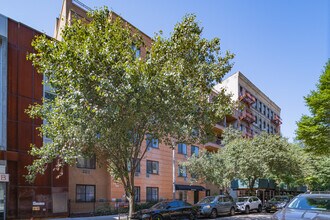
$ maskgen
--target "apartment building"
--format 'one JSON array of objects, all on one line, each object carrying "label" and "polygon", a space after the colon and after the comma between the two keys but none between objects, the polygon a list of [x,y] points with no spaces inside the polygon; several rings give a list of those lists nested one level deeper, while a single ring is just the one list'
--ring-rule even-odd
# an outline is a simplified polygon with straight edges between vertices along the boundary
[{"label": "apartment building", "polygon": [[216,91],[224,87],[228,93],[232,95],[232,101],[238,101],[241,105],[238,111],[233,114],[229,121],[227,118],[220,124],[227,127],[228,123],[231,124],[236,128],[242,131],[244,136],[248,137],[252,137],[262,132],[266,132],[272,134],[280,134],[280,127],[282,123],[280,116],[281,110],[279,106],[275,103],[248,79],[240,72],[236,72],[236,73],[230,76],[222,82],[214,87]]},{"label": "apartment building", "polygon": [[[219,130],[223,129],[231,125],[242,132],[243,136],[250,138],[263,132],[266,132],[270,134],[280,134],[280,127],[282,123],[280,116],[281,110],[279,106],[277,105],[247,78],[240,72],[236,72],[223,81],[214,88],[217,92],[224,87],[228,94],[232,94],[232,100],[238,102],[239,106],[238,110],[235,110],[231,116],[227,116],[223,121],[217,124]],[[273,197],[275,195],[276,185],[274,181],[270,179],[258,179],[255,185],[256,194],[262,199]],[[242,181],[237,179],[232,181],[231,188],[236,196],[244,196],[248,191],[248,186]]]},{"label": "apartment building", "polygon": [[[157,140],[153,138],[150,144],[145,140],[142,145],[149,146],[145,156],[141,161],[140,166],[135,175],[135,187],[136,201],[139,202],[176,198],[185,200],[191,203],[195,203],[204,196],[211,193],[207,188],[205,184],[200,184],[192,185],[190,181],[193,177],[188,173],[184,167],[180,167],[179,162],[185,160],[193,154],[198,154],[204,147],[200,145],[188,145],[184,143],[179,144],[174,150]],[[103,167],[99,167],[95,158],[82,158],[77,160],[77,165],[69,168],[69,190],[70,212],[74,213],[89,212],[94,211],[96,206],[106,201],[113,201],[117,199],[124,199],[125,193],[121,183],[114,180]],[[56,19],[54,37],[58,40],[62,40],[61,34],[61,30],[66,24],[70,24],[73,18],[84,19],[88,22],[87,11],[92,9],[77,0],[64,0],[59,18]],[[137,56],[146,57],[146,48],[150,47],[152,42],[151,38],[128,22],[121,18],[135,31],[141,34],[145,47],[139,48]],[[113,17],[118,17],[117,13],[111,12]],[[45,88],[46,92],[50,89]]]}]

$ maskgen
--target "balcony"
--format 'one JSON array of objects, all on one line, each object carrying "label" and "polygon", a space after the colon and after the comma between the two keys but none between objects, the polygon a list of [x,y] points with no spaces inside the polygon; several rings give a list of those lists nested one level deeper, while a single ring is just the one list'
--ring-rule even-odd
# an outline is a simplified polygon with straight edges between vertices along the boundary
[{"label": "balcony", "polygon": [[249,138],[253,138],[253,132],[251,128],[247,127],[246,128],[244,132],[243,130],[243,137]]},{"label": "balcony", "polygon": [[221,143],[221,139],[218,138],[214,141],[209,142],[205,144],[204,143],[204,147],[209,151],[213,151],[211,152],[217,151],[222,147],[224,146]]},{"label": "balcony", "polygon": [[253,116],[252,112],[251,112],[247,109],[245,109],[241,114],[239,118],[241,120],[246,122],[250,124],[254,122],[255,120],[255,116]]},{"label": "balcony", "polygon": [[246,104],[250,105],[256,102],[256,101],[255,97],[251,94],[249,92],[245,91],[245,92],[240,94],[239,100],[246,103]]},{"label": "balcony", "polygon": [[220,133],[221,134],[227,126],[226,124],[226,120],[224,120],[217,122],[214,126],[214,128],[213,128],[216,133]]},{"label": "balcony", "polygon": [[273,124],[276,124],[274,125],[278,126],[282,124],[282,120],[279,116],[275,114],[273,119],[271,120]]}]

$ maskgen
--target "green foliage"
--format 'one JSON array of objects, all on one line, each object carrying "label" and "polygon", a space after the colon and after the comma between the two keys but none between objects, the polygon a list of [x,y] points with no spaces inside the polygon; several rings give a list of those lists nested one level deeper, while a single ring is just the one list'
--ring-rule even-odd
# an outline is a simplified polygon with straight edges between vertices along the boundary
[{"label": "green foliage", "polygon": [[135,57],[134,44],[138,47],[145,45],[140,35],[119,18],[112,19],[107,9],[92,11],[91,22],[74,21],[71,26],[64,27],[61,42],[42,36],[37,37],[32,44],[36,52],[28,56],[39,72],[47,77],[46,81],[54,90],[56,97],[52,100],[44,100],[42,105],[36,104],[27,110],[31,117],[39,117],[47,121],[40,129],[41,134],[51,139],[52,143],[43,143],[41,149],[33,146],[31,152],[35,159],[29,170],[28,180],[33,181],[38,173],[43,173],[49,163],[56,159],[58,170],[67,164],[75,165],[77,157],[95,155],[99,164],[107,167],[113,177],[120,180],[124,186],[128,200],[133,204],[134,192],[134,175],[137,165],[144,156],[147,148],[142,143],[147,133],[173,147],[179,142],[192,143],[204,143],[212,133],[212,125],[231,111],[230,98],[223,91],[210,102],[209,101],[213,86],[231,69],[230,61],[234,56],[228,52],[221,57],[219,39],[208,40],[202,37],[202,31],[193,15],[187,15],[175,27],[173,32],[169,38],[165,38],[160,34],[156,35],[146,58]]},{"label": "green foliage", "polygon": [[330,189],[330,158],[327,156],[318,156],[310,155],[308,158],[308,169],[306,169],[305,174],[305,182],[308,186],[309,190],[316,191],[329,191]]},{"label": "green foliage", "polygon": [[232,128],[227,128],[224,133],[224,137],[225,147],[214,153],[206,153],[198,158],[191,157],[186,164],[190,172],[197,173],[200,178],[217,185],[221,187],[228,187],[231,180],[237,178],[245,182],[249,187],[252,190],[256,180],[260,178],[272,178],[280,182],[282,181],[288,184],[297,184],[297,180],[303,179],[304,164],[300,164],[304,155],[301,148],[293,144],[288,143],[287,139],[283,138],[279,136],[265,133],[256,136],[252,139],[243,138],[239,131]]},{"label": "green foliage", "polygon": [[325,154],[330,155],[330,59],[326,65],[323,74],[320,76],[319,83],[316,90],[311,92],[305,99],[306,103],[310,110],[311,116],[303,115],[299,122],[297,122],[298,128],[296,132],[297,136],[297,139],[302,140],[308,152],[313,152],[317,155],[321,155]]}]

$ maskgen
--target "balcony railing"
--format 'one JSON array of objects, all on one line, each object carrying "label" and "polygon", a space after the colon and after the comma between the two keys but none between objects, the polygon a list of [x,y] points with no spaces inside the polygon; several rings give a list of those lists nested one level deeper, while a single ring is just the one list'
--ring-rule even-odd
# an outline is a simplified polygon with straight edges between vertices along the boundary
[{"label": "balcony railing", "polygon": [[216,151],[222,147],[223,147],[223,144],[221,143],[221,139],[218,138],[214,141],[209,142],[204,145],[207,150]]},{"label": "balcony railing", "polygon": [[281,125],[282,124],[282,120],[279,116],[275,114],[273,120],[272,118],[272,123],[276,125],[277,126]]},{"label": "balcony railing", "polygon": [[242,112],[240,117],[238,118],[241,120],[251,124],[252,123],[255,121],[255,116],[253,116],[253,114],[249,111],[247,109]]},{"label": "balcony railing", "polygon": [[249,105],[250,105],[256,102],[256,98],[251,94],[249,92],[245,91],[245,92],[240,94],[239,100],[244,102],[248,104]]},{"label": "balcony railing", "polygon": [[246,126],[246,130],[243,132],[243,136],[249,138],[253,138],[253,130],[251,128],[247,127]]}]

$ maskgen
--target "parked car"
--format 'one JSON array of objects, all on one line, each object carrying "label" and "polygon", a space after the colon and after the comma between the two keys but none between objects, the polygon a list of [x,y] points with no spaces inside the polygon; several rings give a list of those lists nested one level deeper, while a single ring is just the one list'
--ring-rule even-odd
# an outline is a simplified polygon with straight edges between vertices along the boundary
[{"label": "parked car", "polygon": [[197,212],[194,207],[190,204],[186,202],[178,200],[175,200],[171,201],[166,201],[160,202],[156,204],[149,209],[145,209],[134,213],[133,212],[132,219],[149,220],[160,220],[181,219],[188,219],[193,220],[196,218]]},{"label": "parked car", "polygon": [[301,219],[320,220],[330,220],[330,194],[300,194],[289,202],[286,207],[279,211],[275,213],[272,217],[273,220],[297,220]]},{"label": "parked car", "polygon": [[251,212],[249,211],[256,210],[257,212],[261,212],[262,210],[262,203],[260,199],[258,197],[254,196],[251,196],[247,197],[238,197],[236,201],[237,209],[237,211],[247,213],[245,214],[249,214]]},{"label": "parked car", "polygon": [[220,214],[226,214],[235,215],[236,205],[232,197],[223,195],[219,195],[217,196],[210,196],[206,197],[201,200],[196,204],[194,206],[198,208],[198,216],[202,217],[206,217],[215,218]]},{"label": "parked car", "polygon": [[271,199],[266,203],[265,208],[266,212],[268,212],[268,213],[273,211],[274,212],[285,207],[285,206],[292,198],[292,196],[290,195],[283,195],[281,196],[276,196]]}]

